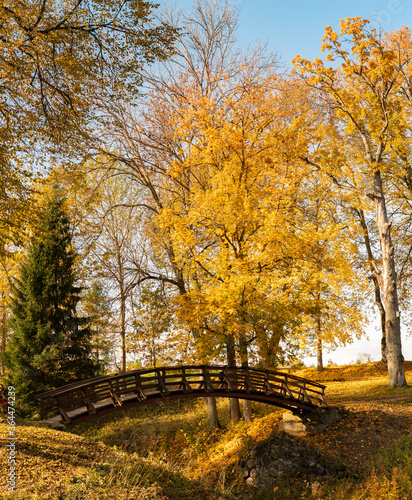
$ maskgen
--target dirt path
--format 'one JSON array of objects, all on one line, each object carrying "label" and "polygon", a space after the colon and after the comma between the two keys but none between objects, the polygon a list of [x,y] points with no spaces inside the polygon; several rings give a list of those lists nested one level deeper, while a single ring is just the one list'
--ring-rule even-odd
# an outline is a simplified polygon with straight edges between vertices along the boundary
[{"label": "dirt path", "polygon": [[390,398],[380,399],[370,400],[346,401],[342,401],[335,404],[339,405],[355,404],[376,403],[392,402],[403,401],[408,401],[408,400],[412,402],[412,394],[411,396],[401,397]]}]

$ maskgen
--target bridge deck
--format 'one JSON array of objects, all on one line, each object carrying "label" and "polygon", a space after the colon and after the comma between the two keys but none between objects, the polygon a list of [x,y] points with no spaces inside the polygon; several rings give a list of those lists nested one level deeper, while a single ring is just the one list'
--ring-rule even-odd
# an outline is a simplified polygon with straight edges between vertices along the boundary
[{"label": "bridge deck", "polygon": [[42,418],[51,410],[59,414],[64,424],[73,424],[105,414],[138,405],[167,400],[210,396],[248,399],[289,409],[299,408],[311,411],[322,405],[327,406],[324,395],[324,385],[282,372],[241,367],[194,365],[191,366],[167,367],[131,371],[121,374],[100,377],[79,382],[40,394],[35,398],[40,401]]}]

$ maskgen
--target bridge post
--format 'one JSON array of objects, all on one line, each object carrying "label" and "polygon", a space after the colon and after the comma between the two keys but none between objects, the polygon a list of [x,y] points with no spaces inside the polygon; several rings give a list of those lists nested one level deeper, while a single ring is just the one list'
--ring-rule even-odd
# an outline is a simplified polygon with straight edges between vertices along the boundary
[{"label": "bridge post", "polygon": [[209,374],[208,368],[205,364],[201,366],[202,377],[202,381],[199,388],[200,388],[204,387],[205,392],[210,392],[214,390],[214,387]]},{"label": "bridge post", "polygon": [[135,373],[135,377],[136,393],[138,400],[142,401],[147,399],[146,393],[145,395],[141,382],[141,378],[139,373]]},{"label": "bridge post", "polygon": [[269,375],[267,370],[265,370],[264,378],[264,382],[263,386],[264,388],[265,394],[269,394],[271,395],[275,394],[275,392],[269,381]]},{"label": "bridge post", "polygon": [[62,418],[62,422],[65,424],[70,424],[72,421],[63,407],[64,406],[62,400],[59,396],[56,396],[55,399],[58,406],[59,412]]},{"label": "bridge post", "polygon": [[162,369],[158,368],[157,370],[156,368],[159,391],[162,396],[168,396],[170,393],[167,387],[166,388],[165,374],[165,370],[163,367]]},{"label": "bridge post", "polygon": [[182,367],[182,379],[179,388],[180,388],[186,393],[193,392],[193,390],[190,384],[186,378],[185,373],[185,367]]},{"label": "bridge post", "polygon": [[81,388],[80,390],[83,396],[84,401],[88,412],[89,412],[89,414],[95,415],[97,412],[92,402],[88,397],[86,393],[87,389],[87,386],[85,389]]},{"label": "bridge post", "polygon": [[256,389],[250,380],[249,368],[247,367],[245,367],[243,368],[244,372],[244,387],[246,392],[248,393],[252,392],[250,391],[256,392]]},{"label": "bridge post", "polygon": [[45,420],[47,415],[46,416],[45,403],[43,398],[41,399],[40,400],[40,416],[41,420]]},{"label": "bridge post", "polygon": [[120,398],[113,388],[112,381],[110,380],[108,380],[108,384],[110,393],[113,403],[113,405],[118,407],[122,407],[123,404]]}]

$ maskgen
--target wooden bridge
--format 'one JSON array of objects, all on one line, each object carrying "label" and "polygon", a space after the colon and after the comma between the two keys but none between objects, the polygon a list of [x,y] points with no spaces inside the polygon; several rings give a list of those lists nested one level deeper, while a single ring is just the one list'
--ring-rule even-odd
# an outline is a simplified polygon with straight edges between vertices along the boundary
[{"label": "wooden bridge", "polygon": [[178,399],[202,397],[222,397],[248,399],[288,409],[300,409],[312,411],[320,406],[327,406],[324,396],[325,386],[311,381],[282,372],[251,368],[201,365],[195,366],[167,367],[136,370],[120,374],[100,377],[82,381],[40,394],[36,398],[40,403],[42,420],[51,412],[59,414],[64,424],[72,424],[98,417],[98,416],[138,405],[161,401]]}]

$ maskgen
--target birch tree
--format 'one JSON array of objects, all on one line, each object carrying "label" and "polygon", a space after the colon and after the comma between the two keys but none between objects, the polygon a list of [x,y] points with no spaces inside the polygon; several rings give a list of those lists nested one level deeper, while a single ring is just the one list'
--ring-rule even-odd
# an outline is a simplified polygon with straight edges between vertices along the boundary
[{"label": "birch tree", "polygon": [[374,274],[382,290],[382,303],[385,310],[385,328],[389,381],[389,387],[406,385],[403,363],[395,249],[392,239],[391,228],[392,224],[388,212],[388,176],[393,175],[400,177],[405,172],[401,161],[395,161],[394,151],[402,150],[405,144],[406,130],[410,121],[409,101],[404,96],[409,95],[408,80],[411,69],[411,44],[410,31],[406,28],[387,34],[380,34],[374,29],[368,29],[369,21],[358,18],[342,19],[340,35],[330,27],[326,28],[322,49],[328,52],[326,61],[335,61],[335,68],[320,59],[309,61],[298,56],[294,61],[300,73],[310,87],[316,90],[328,110],[327,118],[318,128],[315,142],[301,155],[305,160],[328,174],[343,189],[363,198],[364,207],[370,200],[373,205],[376,226],[379,238],[381,263],[373,262]]}]

